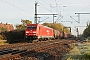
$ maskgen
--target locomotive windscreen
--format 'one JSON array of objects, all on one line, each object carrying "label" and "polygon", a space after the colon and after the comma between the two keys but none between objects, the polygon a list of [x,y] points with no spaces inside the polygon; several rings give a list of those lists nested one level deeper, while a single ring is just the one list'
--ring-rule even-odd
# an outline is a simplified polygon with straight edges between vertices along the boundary
[{"label": "locomotive windscreen", "polygon": [[27,29],[36,29],[38,27],[34,26],[27,26]]}]

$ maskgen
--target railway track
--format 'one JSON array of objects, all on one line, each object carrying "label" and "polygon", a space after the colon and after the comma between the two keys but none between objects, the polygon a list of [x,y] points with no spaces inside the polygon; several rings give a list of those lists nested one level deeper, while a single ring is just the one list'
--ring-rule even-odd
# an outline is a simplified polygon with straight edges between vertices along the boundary
[{"label": "railway track", "polygon": [[57,59],[62,57],[62,55],[68,52],[71,48],[70,49],[70,44],[75,43],[75,41],[73,40],[61,40],[63,41],[57,40],[56,41],[55,40],[51,41],[45,41],[33,43],[20,43],[14,44],[4,45],[0,46],[0,60],[11,60],[9,59],[14,60],[34,60],[32,59],[41,60],[39,59],[44,60],[48,58],[50,60],[55,60],[56,58],[54,57],[59,57]]}]

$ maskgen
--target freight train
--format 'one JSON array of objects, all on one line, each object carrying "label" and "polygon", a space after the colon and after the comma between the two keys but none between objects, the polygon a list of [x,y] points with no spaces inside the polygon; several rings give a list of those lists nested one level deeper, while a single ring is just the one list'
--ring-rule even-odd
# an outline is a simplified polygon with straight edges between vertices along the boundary
[{"label": "freight train", "polygon": [[41,40],[45,39],[43,40],[48,39],[55,39],[68,38],[68,34],[62,31],[55,30],[52,28],[45,26],[44,26],[40,24],[28,24],[26,27],[25,34],[25,38],[28,39],[40,39],[38,40],[43,39]]}]

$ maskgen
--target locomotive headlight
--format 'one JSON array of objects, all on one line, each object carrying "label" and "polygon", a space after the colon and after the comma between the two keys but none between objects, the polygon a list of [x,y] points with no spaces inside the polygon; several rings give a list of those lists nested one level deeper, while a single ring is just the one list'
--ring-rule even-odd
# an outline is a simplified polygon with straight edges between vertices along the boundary
[{"label": "locomotive headlight", "polygon": [[32,32],[35,33],[37,32]]},{"label": "locomotive headlight", "polygon": [[37,34],[32,34],[35,35]]},{"label": "locomotive headlight", "polygon": [[29,33],[27,30],[26,33]]}]

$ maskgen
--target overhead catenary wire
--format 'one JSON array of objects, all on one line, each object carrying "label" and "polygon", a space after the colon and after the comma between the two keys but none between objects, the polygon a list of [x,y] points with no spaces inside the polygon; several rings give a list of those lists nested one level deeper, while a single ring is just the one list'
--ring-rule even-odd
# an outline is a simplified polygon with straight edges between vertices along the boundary
[{"label": "overhead catenary wire", "polygon": [[[58,18],[55,20],[57,21],[61,20],[63,17],[63,15],[61,15],[61,11],[58,10],[60,10],[59,7],[59,3],[58,5],[57,0],[54,0],[56,4],[56,12],[58,12]],[[62,6],[65,7],[67,6]]]},{"label": "overhead catenary wire", "polygon": [[79,23],[79,21],[78,21],[71,16],[69,17],[72,18],[75,22]]},{"label": "overhead catenary wire", "polygon": [[90,7],[90,4],[89,2],[89,5],[88,5],[85,7],[79,10],[80,11],[82,11],[89,7]]},{"label": "overhead catenary wire", "polygon": [[[43,8],[49,11],[49,12],[53,12],[52,9],[48,9],[48,8],[43,5],[40,1],[36,0],[39,4],[42,4],[40,5],[44,7],[41,8]],[[53,4],[48,3],[44,0],[43,1],[43,2],[52,8],[53,8],[54,12],[55,11],[58,13],[56,10],[57,10],[59,9],[54,9],[55,8],[51,5]],[[57,5],[58,5],[58,4],[57,3]]]},{"label": "overhead catenary wire", "polygon": [[37,0],[38,3],[42,5],[40,6],[44,6],[42,8],[46,9],[47,11],[52,12],[52,11],[47,8],[41,3]]},{"label": "overhead catenary wire", "polygon": [[56,10],[58,11],[55,11],[59,13],[59,10],[57,1],[55,0],[57,9]]},{"label": "overhead catenary wire", "polygon": [[59,12],[59,7],[59,3],[58,5],[57,0],[55,0],[57,9],[55,10],[58,10],[58,11],[55,12],[58,12],[58,17],[55,22],[56,22],[62,19],[63,17],[61,14],[61,12]]},{"label": "overhead catenary wire", "polygon": [[19,0],[16,1],[18,1],[24,5],[25,5],[30,8],[33,9],[33,8],[23,2]]},{"label": "overhead catenary wire", "polygon": [[16,8],[25,12],[29,14],[31,14],[31,13],[24,10],[18,7],[13,4],[7,2],[3,0],[1,0],[1,1],[10,5]]},{"label": "overhead catenary wire", "polygon": [[38,22],[40,23],[48,19],[50,17],[48,17],[46,18],[41,21]]},{"label": "overhead catenary wire", "polygon": [[[54,8],[51,3],[50,5],[45,1],[43,0],[43,1],[52,8],[59,14],[59,11],[58,4],[56,0],[54,0],[56,5],[57,9],[54,9]],[[56,19],[59,20],[59,19],[61,16]],[[51,10],[50,12],[52,12]],[[53,7],[51,7],[51,6],[52,6]]]},{"label": "overhead catenary wire", "polygon": [[53,9],[57,7],[58,8],[57,0],[56,2],[55,0],[56,7],[52,7],[54,6],[50,3],[48,3],[44,0],[42,1],[44,2],[49,6],[52,8],[54,8],[52,9],[58,13],[58,10],[57,12],[58,9]]},{"label": "overhead catenary wire", "polygon": [[[49,12],[53,12],[52,11],[48,9],[41,3],[37,0],[38,3],[42,5],[45,10],[46,8]],[[48,4],[43,0],[45,4],[49,5],[51,7],[49,4]]]},{"label": "overhead catenary wire", "polygon": [[43,0],[46,4],[50,6],[45,0]]},{"label": "overhead catenary wire", "polygon": [[55,22],[59,21],[59,19],[60,21],[62,17],[63,19],[63,16],[59,16]]}]

